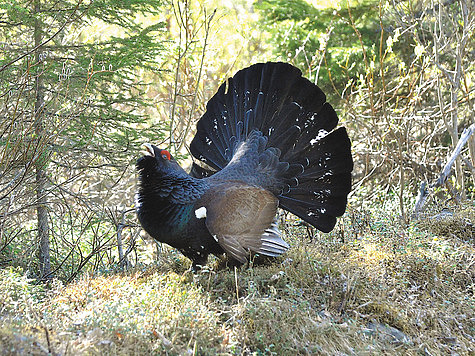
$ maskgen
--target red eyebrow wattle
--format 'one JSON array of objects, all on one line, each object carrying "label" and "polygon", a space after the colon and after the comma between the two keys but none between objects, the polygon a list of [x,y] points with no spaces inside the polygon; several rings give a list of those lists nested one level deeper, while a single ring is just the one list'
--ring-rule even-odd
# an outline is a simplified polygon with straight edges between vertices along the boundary
[{"label": "red eyebrow wattle", "polygon": [[161,150],[161,155],[163,156],[165,155],[168,161],[169,160],[171,159],[171,156],[169,152],[165,150]]}]

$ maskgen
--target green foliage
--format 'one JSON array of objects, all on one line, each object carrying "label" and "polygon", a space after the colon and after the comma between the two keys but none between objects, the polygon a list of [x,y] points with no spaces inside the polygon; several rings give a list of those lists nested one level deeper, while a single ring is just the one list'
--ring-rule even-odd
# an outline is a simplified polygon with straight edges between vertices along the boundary
[{"label": "green foliage", "polygon": [[[374,46],[380,35],[380,26],[377,20],[379,2],[373,0],[356,2],[352,2],[351,6],[342,0],[338,10],[328,7],[316,8],[304,0],[293,1],[275,0],[266,0],[255,4],[263,21],[261,23],[263,29],[269,32],[274,51],[278,55],[285,61],[289,61],[301,68],[308,77],[315,80],[324,91],[332,96],[332,103],[340,96],[340,89],[345,87],[349,79],[358,77],[359,73],[365,73],[364,55],[372,56],[375,50]],[[333,88],[338,88],[337,94]]]},{"label": "green foliage", "polygon": [[[60,146],[58,153],[76,149],[87,149],[104,156],[110,156],[110,149],[114,147],[138,147],[139,141],[161,136],[157,126],[146,125],[144,111],[149,103],[146,98],[143,81],[136,76],[137,70],[156,70],[158,57],[164,48],[160,36],[163,31],[163,23],[159,22],[149,25],[137,20],[137,14],[152,15],[157,14],[162,3],[158,1],[138,1],[128,2],[105,0],[77,4],[73,2],[62,2],[51,9],[41,2],[45,9],[40,13],[25,1],[15,1],[1,6],[6,13],[9,26],[2,27],[0,34],[4,48],[0,62],[2,83],[0,91],[11,95],[10,102],[20,101],[23,110],[31,110],[34,101],[31,95],[35,91],[20,91],[20,77],[26,76],[25,86],[31,87],[36,75],[41,76],[45,87],[45,107],[44,112],[46,129],[57,131],[55,136],[49,138]],[[46,43],[31,54],[39,53],[39,63],[30,54],[35,28],[41,32],[41,41]],[[112,30],[117,35],[105,35]],[[131,154],[126,150],[122,158]],[[96,26],[99,18],[102,26]],[[115,133],[110,139],[108,133]],[[124,153],[124,149],[115,151]],[[135,135],[129,134],[134,129]]]},{"label": "green foliage", "polygon": [[[0,251],[15,251],[8,244],[24,243],[29,240],[10,241],[6,236],[23,236],[26,230],[30,233],[29,244],[34,240],[35,230],[23,227],[34,226],[35,215],[29,207],[35,205],[36,199],[34,187],[38,182],[35,170],[45,170],[48,192],[48,201],[53,268],[78,266],[78,252],[83,260],[100,238],[109,239],[115,235],[113,229],[104,234],[82,224],[92,216],[103,220],[102,225],[110,224],[103,209],[108,204],[132,205],[133,200],[129,178],[133,174],[133,165],[142,143],[160,139],[163,134],[161,126],[148,117],[153,103],[147,95],[146,73],[158,74],[163,49],[164,23],[158,19],[162,5],[162,1],[122,1],[112,0],[55,2],[53,7],[46,1],[11,0],[0,4],[0,13],[5,25],[0,27],[0,133],[0,208],[9,217],[0,226],[4,239],[0,240]],[[76,244],[77,236],[85,237],[83,244],[90,244],[90,248]],[[69,231],[57,216],[66,215],[64,223],[69,222]],[[13,218],[24,212],[30,213],[21,215],[21,225]],[[73,272],[69,269],[63,276]]]},{"label": "green foliage", "polygon": [[44,286],[33,284],[33,280],[29,279],[24,273],[21,268],[8,268],[4,269],[0,269],[0,294],[2,297],[0,300],[0,315],[6,313],[12,313],[29,314],[31,305],[39,302],[45,298]]}]

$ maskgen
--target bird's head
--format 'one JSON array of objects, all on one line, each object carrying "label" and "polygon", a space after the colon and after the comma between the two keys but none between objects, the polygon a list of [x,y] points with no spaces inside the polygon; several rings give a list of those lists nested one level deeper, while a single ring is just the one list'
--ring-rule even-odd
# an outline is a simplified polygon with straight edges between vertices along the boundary
[{"label": "bird's head", "polygon": [[166,150],[161,149],[154,145],[146,142],[143,146],[144,150],[143,151],[144,155],[137,160],[136,166],[138,171],[147,174],[154,172],[162,175],[166,175],[173,172],[185,172],[179,165],[170,153]]}]

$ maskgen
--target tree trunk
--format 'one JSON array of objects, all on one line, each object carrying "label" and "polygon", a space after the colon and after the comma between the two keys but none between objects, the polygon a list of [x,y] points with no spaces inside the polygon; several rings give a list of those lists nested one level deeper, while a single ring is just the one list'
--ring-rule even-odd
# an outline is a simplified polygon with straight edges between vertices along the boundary
[{"label": "tree trunk", "polygon": [[[35,65],[37,68],[35,79],[35,123],[34,123],[36,138],[36,149],[43,151],[35,162],[36,176],[35,186],[36,184],[37,212],[37,220],[39,248],[39,271],[41,280],[51,278],[49,229],[47,200],[46,151],[46,147],[44,139],[44,121],[43,117],[44,107],[44,86],[42,73],[40,66],[42,49],[40,46],[35,53]],[[40,20],[36,18],[34,28],[34,42],[35,48],[41,44],[42,36],[42,26]],[[34,11],[36,15],[40,12],[40,0],[35,0],[34,5]]]}]

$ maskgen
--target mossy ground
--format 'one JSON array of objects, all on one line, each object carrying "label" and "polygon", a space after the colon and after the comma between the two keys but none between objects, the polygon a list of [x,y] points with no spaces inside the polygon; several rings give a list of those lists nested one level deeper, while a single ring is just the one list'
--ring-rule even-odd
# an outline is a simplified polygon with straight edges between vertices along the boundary
[{"label": "mossy ground", "polygon": [[100,354],[111,355],[155,354],[178,355],[288,355],[303,354],[340,355],[444,355],[448,354],[471,355],[475,354],[475,305],[474,300],[475,252],[473,231],[474,213],[472,208],[446,220],[425,220],[403,228],[390,218],[350,211],[331,235],[317,234],[310,241],[306,228],[289,222],[285,231],[292,248],[286,255],[266,263],[256,263],[237,269],[224,268],[218,260],[210,261],[209,267],[194,275],[188,271],[189,262],[171,249],[164,248],[155,263],[136,267],[133,271],[92,276],[86,275],[66,286],[56,280],[48,286],[36,285],[25,277],[23,271],[5,268],[0,273],[0,349],[2,354],[39,355],[47,354],[56,355]]}]

